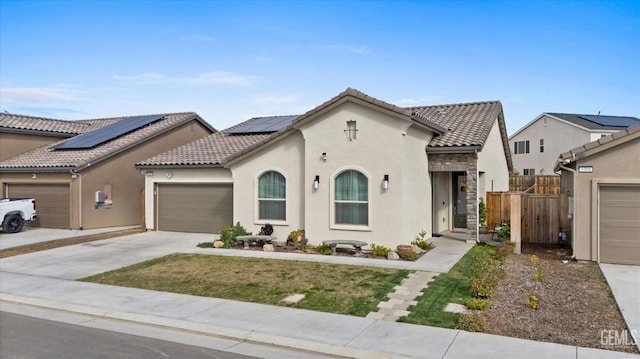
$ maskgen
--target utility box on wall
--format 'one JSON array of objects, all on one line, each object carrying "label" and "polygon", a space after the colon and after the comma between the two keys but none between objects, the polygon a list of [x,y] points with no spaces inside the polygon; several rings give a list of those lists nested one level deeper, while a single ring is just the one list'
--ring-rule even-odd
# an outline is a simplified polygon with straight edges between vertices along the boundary
[{"label": "utility box on wall", "polygon": [[101,204],[105,202],[105,192],[103,191],[96,191],[95,194],[95,202]]}]

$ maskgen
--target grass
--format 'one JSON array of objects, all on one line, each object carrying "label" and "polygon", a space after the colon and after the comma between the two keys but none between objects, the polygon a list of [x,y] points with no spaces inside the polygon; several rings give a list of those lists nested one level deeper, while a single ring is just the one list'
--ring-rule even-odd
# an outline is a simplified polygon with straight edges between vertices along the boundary
[{"label": "grass", "polygon": [[[370,312],[377,311],[377,304],[386,299],[387,294],[408,275],[410,271],[380,268],[340,265],[321,263],[252,258],[224,257],[196,254],[173,254],[127,267],[82,279],[83,281],[185,294],[283,306],[357,316],[365,316]],[[294,294],[304,294],[306,298],[295,304],[284,304],[281,299]]]},{"label": "grass", "polygon": [[484,246],[476,245],[469,250],[463,257],[449,272],[438,275],[428,286],[423,292],[424,294],[417,299],[418,303],[408,309],[411,313],[407,317],[403,317],[398,321],[409,323],[449,328],[455,328],[459,320],[460,314],[447,312],[443,310],[448,303],[456,303],[464,305],[472,296],[470,277],[475,262],[486,252],[495,253],[495,248],[491,246]]}]

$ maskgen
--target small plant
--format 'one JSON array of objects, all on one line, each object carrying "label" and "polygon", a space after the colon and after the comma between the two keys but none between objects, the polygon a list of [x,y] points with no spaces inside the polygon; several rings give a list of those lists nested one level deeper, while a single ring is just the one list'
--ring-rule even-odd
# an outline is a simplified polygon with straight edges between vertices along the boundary
[{"label": "small plant", "polygon": [[482,310],[490,308],[490,303],[488,300],[479,298],[471,298],[467,300],[465,304],[468,309],[475,310]]},{"label": "small plant", "polygon": [[241,226],[239,222],[234,226],[230,225],[226,225],[223,230],[220,239],[224,244],[223,248],[228,248],[233,247],[236,243],[236,239],[238,236],[251,235],[251,232],[247,232],[245,228]]},{"label": "small plant", "polygon": [[435,246],[432,242],[427,242],[425,239],[427,232],[423,230],[421,230],[416,237],[414,241],[411,242],[411,244],[416,246],[422,249],[423,250],[427,251],[436,247]]},{"label": "small plant", "polygon": [[479,220],[481,225],[485,225],[487,220],[487,208],[486,203],[485,203],[483,198],[481,197],[480,196],[479,203]]},{"label": "small plant", "polygon": [[538,308],[539,299],[536,295],[535,293],[530,293],[528,297],[527,298],[527,303],[530,308],[534,309],[534,310]]},{"label": "small plant", "polygon": [[202,248],[213,248],[213,242],[202,242],[198,244],[197,243],[197,247]]},{"label": "small plant", "polygon": [[464,313],[459,317],[456,329],[464,330],[470,332],[484,332],[484,322],[480,316],[476,313],[472,313],[468,314]]},{"label": "small plant", "polygon": [[533,266],[537,266],[539,259],[536,255],[532,255],[530,259],[530,261]]},{"label": "small plant", "polygon": [[307,240],[305,236],[305,232],[302,228],[297,230],[291,231],[288,237],[287,241],[287,245],[291,246],[298,249],[302,249],[306,248]]},{"label": "small plant", "polygon": [[404,260],[411,261],[415,261],[419,258],[418,254],[413,251],[400,251],[402,252],[398,252],[399,257]]},{"label": "small plant", "polygon": [[510,238],[510,224],[508,223],[504,223],[497,232],[502,240],[509,240]]},{"label": "small plant", "polygon": [[543,271],[541,267],[538,267],[536,272],[535,277],[536,282],[543,282]]},{"label": "small plant", "polygon": [[323,255],[331,255],[332,253],[332,248],[328,246],[323,244],[315,247],[314,248],[315,251]]},{"label": "small plant", "polygon": [[386,257],[391,251],[391,249],[383,246],[381,245],[377,245],[372,243],[371,246],[372,250],[372,254],[377,257]]},{"label": "small plant", "polygon": [[515,244],[509,240],[508,240],[503,243],[503,245],[497,247],[496,254],[497,258],[503,261],[504,261],[509,254],[514,252],[513,251],[515,246]]}]

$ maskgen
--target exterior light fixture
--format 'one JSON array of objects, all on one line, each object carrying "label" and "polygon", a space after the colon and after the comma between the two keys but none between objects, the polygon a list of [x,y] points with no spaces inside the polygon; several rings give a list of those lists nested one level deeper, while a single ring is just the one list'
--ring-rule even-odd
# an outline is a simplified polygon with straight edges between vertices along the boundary
[{"label": "exterior light fixture", "polygon": [[325,152],[323,152],[321,157],[323,161],[325,161],[326,163],[327,157],[327,153]]},{"label": "exterior light fixture", "polygon": [[37,176],[34,172],[31,176],[32,179],[36,179],[37,177]]},{"label": "exterior light fixture", "polygon": [[314,189],[318,189],[319,187],[319,175],[316,175],[314,180],[313,187]]},{"label": "exterior light fixture", "polygon": [[152,171],[147,171],[146,174],[146,176],[150,177],[154,176],[154,172]]},{"label": "exterior light fixture", "polygon": [[383,178],[383,182],[382,186],[384,190],[387,190],[389,185],[389,175],[387,174],[385,174]]},{"label": "exterior light fixture", "polygon": [[166,172],[166,176],[170,181],[173,176],[173,173],[172,172],[168,172],[167,174]]}]

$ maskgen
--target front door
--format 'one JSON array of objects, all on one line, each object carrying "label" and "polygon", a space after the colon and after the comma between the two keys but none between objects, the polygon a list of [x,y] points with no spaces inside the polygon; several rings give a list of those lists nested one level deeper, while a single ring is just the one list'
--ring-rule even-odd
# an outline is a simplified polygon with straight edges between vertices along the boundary
[{"label": "front door", "polygon": [[452,179],[453,187],[453,209],[454,225],[454,229],[467,229],[467,209],[466,186],[467,186],[466,179],[466,175],[462,172],[455,172]]}]

